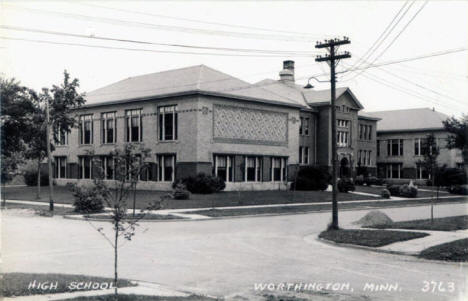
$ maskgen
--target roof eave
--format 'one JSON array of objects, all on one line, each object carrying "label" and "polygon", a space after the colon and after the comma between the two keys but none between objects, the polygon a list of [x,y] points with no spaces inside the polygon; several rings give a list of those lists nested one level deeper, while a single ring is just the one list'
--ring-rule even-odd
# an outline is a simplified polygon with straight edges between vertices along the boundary
[{"label": "roof eave", "polygon": [[380,134],[387,134],[398,133],[405,132],[403,133],[413,132],[417,132],[436,131],[445,131],[445,128],[441,127],[439,128],[428,128],[410,129],[399,129],[385,130],[381,130],[377,129],[377,133]]}]

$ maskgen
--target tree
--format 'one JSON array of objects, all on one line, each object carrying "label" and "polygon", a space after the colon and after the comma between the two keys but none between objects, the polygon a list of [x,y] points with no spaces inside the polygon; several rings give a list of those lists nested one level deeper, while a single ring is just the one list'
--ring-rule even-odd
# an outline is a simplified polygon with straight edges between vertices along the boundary
[{"label": "tree", "polygon": [[[118,259],[119,239],[122,237],[130,241],[134,235],[139,222],[149,210],[156,210],[161,208],[161,201],[150,204],[136,215],[130,215],[129,203],[130,199],[130,195],[136,186],[141,174],[147,170],[149,164],[144,161],[149,157],[149,149],[145,149],[143,145],[138,145],[128,143],[122,149],[116,148],[111,152],[108,158],[112,158],[113,164],[105,168],[100,160],[96,158],[92,161],[96,171],[94,182],[95,187],[107,206],[111,211],[111,222],[113,226],[113,237],[108,237],[104,232],[102,227],[96,229],[110,244],[113,248],[114,254],[114,288],[115,300],[118,300]],[[113,181],[104,181],[106,175],[116,180]]]},{"label": "tree", "polygon": [[[45,102],[46,110],[45,108],[46,132],[46,140],[51,140],[48,138],[51,133],[51,128],[53,133],[59,133],[59,135],[54,135],[55,142],[57,142],[61,132],[70,133],[72,127],[74,127],[77,123],[77,117],[74,113],[75,109],[80,107],[85,101],[83,93],[78,93],[79,84],[79,80],[77,79],[70,80],[70,75],[65,69],[63,83],[58,86],[57,85],[53,85],[52,89],[43,88],[40,97],[41,101]],[[49,177],[49,186],[50,210],[53,211],[53,188],[50,151],[47,151],[48,155]],[[38,147],[36,156],[39,157],[41,153],[38,153],[44,149]],[[48,148],[48,143],[45,143],[45,147]]]},{"label": "tree", "polygon": [[443,122],[445,130],[450,133],[447,139],[447,149],[457,149],[461,150],[464,164],[465,173],[468,174],[468,116],[463,114],[460,119],[454,118],[456,117],[451,117],[444,121]]},{"label": "tree", "polygon": [[[428,173],[433,184],[434,185],[437,167],[438,167],[437,163],[437,159],[440,153],[440,149],[437,145],[436,139],[433,133],[430,133],[422,143],[422,148],[423,160],[420,160],[418,164]],[[431,222],[433,221],[434,203],[434,195],[431,202]],[[439,192],[440,186],[437,186],[436,201],[438,201],[439,196]]]},{"label": "tree", "polygon": [[[37,94],[32,90],[27,88],[14,79],[9,79],[0,78],[0,87],[1,117],[0,121],[1,129],[1,181],[3,186],[10,178],[11,172],[16,169],[18,164],[22,161],[22,153],[25,149],[25,133],[34,126],[32,119],[33,112],[35,111],[33,100],[37,98]],[[4,193],[3,195],[3,203],[5,202]],[[2,191],[5,191],[4,186]]]}]

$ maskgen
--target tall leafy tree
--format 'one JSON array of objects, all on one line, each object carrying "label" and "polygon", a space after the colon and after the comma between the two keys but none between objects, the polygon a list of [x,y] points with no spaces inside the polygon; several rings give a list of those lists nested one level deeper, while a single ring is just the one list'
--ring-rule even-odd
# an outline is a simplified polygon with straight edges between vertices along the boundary
[{"label": "tall leafy tree", "polygon": [[465,173],[468,174],[468,115],[464,115],[458,119],[454,117],[449,118],[443,122],[446,131],[450,133],[449,137],[447,139],[447,147],[450,149],[457,149],[461,150],[464,164]]}]

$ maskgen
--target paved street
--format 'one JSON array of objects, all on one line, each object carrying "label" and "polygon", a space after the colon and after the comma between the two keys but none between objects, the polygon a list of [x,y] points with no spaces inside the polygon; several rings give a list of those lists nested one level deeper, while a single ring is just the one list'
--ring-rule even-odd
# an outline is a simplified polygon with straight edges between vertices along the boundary
[{"label": "paved street", "polygon": [[[350,284],[349,288],[336,293],[348,300],[351,294],[355,300],[369,300],[364,297],[369,296],[374,300],[461,300],[467,285],[468,265],[425,261],[412,257],[370,252],[364,250],[336,247],[313,240],[303,239],[323,230],[329,221],[331,212],[268,217],[240,218],[219,220],[142,223],[133,241],[123,242],[120,251],[120,277],[161,283],[175,288],[213,295],[231,297],[242,296],[252,300],[254,295],[270,294],[253,290],[255,283],[325,283],[329,282]],[[112,250],[107,241],[86,222],[56,217],[52,218],[20,215],[10,211],[2,216],[2,256],[4,272],[49,272],[103,276],[113,276]],[[430,207],[424,206],[382,209],[395,221],[430,217]],[[448,204],[435,207],[435,217],[467,214],[468,204]],[[377,284],[399,284],[398,292],[379,292],[363,291],[366,282]],[[340,224],[344,226],[362,217],[367,211],[344,211],[340,213]],[[437,281],[439,289],[434,292],[424,292],[424,281]],[[448,288],[449,282],[454,282],[456,291],[452,293],[442,292],[442,288]],[[95,222],[94,227],[109,225]],[[333,299],[340,300],[338,295],[328,295]]]}]

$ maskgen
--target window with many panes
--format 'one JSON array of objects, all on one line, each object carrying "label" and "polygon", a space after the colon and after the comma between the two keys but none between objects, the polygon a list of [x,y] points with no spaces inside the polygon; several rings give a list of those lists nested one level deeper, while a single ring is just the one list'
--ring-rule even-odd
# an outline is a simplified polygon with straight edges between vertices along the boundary
[{"label": "window with many panes", "polygon": [[157,155],[158,169],[158,180],[161,181],[171,182],[174,181],[175,177],[175,172],[176,156],[173,154],[159,154],[161,155]]},{"label": "window with many panes", "polygon": [[303,135],[304,129],[304,117],[300,117],[299,133],[299,135]]},{"label": "window with many panes", "polygon": [[126,110],[126,141],[129,142],[141,142],[142,140],[142,133],[143,135],[142,128],[142,110],[140,109],[134,109],[130,110]]},{"label": "window with many panes", "polygon": [[80,117],[79,132],[80,140],[80,144],[92,144],[93,142],[93,117],[92,113],[87,115],[81,115]]},{"label": "window with many panes", "polygon": [[280,157],[272,157],[271,160],[271,177],[273,181],[286,181],[286,167],[287,161],[286,163],[286,158]]},{"label": "window with many panes", "polygon": [[67,178],[67,158],[65,157],[55,157],[55,164],[54,168],[55,168],[54,172],[55,174],[55,178]]},{"label": "window with many panes", "polygon": [[55,145],[60,146],[68,145],[68,132],[62,129],[55,129],[54,132],[54,139]]},{"label": "window with many panes", "polygon": [[103,174],[103,178],[109,180],[115,179],[115,173],[114,162],[113,157],[109,156],[102,156],[101,159],[101,166]]},{"label": "window with many panes", "polygon": [[215,155],[214,158],[214,172],[215,176],[219,177],[225,181],[226,182],[233,182],[234,180],[234,172],[233,174],[234,168],[234,156],[226,155]]},{"label": "window with many panes", "polygon": [[84,179],[91,179],[92,177],[92,157],[90,156],[83,156],[79,157],[79,178]]},{"label": "window with many panes", "polygon": [[301,147],[303,146],[299,147],[299,164],[309,164],[309,147]]},{"label": "window with many panes", "polygon": [[104,144],[111,144],[116,142],[116,113],[114,112],[108,112],[106,113],[102,113],[101,116],[101,142]]},{"label": "window with many panes", "polygon": [[310,121],[310,119],[308,118],[304,118],[304,135],[307,136],[309,135]]},{"label": "window with many panes", "polygon": [[387,155],[390,156],[403,156],[403,139],[389,139],[391,140],[387,140]]},{"label": "window with many panes", "polygon": [[401,163],[396,163],[392,164],[387,164],[386,167],[387,174],[387,178],[400,178],[401,176]]},{"label": "window with many panes", "polygon": [[159,122],[159,140],[164,141],[168,141],[177,140],[178,130],[177,132],[178,122],[177,106],[173,105],[171,106],[163,106],[158,108]]},{"label": "window with many panes", "polygon": [[380,140],[377,140],[377,147],[376,145],[377,156],[380,156]]},{"label": "window with many panes", "polygon": [[244,157],[245,163],[245,181],[254,182],[261,181],[262,177],[262,159],[261,157],[251,156],[246,156]]},{"label": "window with many panes", "polygon": [[349,132],[345,131],[337,131],[337,145],[340,147],[344,147],[349,146]]}]

